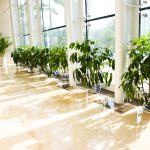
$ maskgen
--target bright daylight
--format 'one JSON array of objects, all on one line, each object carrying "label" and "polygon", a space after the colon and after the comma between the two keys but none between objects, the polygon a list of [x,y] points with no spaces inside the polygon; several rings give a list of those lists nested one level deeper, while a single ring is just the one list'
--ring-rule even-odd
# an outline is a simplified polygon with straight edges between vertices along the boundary
[{"label": "bright daylight", "polygon": [[150,150],[150,44],[150,0],[0,0],[0,150]]}]

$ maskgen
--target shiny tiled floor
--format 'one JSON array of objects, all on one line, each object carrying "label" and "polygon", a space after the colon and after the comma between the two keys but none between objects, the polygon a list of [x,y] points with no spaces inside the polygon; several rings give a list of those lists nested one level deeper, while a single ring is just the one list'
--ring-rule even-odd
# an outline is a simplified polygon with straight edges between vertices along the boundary
[{"label": "shiny tiled floor", "polygon": [[150,130],[150,114],[142,111],[141,107],[139,107],[123,114],[120,114],[95,103],[92,103],[95,99],[102,98],[95,94],[95,95],[88,96],[87,91],[77,89],[70,91],[62,89],[57,86],[58,80],[54,79],[49,79],[44,75],[28,74],[25,69],[16,69],[16,67],[8,67],[7,70],[1,67],[0,70],[0,150],[149,150]]}]

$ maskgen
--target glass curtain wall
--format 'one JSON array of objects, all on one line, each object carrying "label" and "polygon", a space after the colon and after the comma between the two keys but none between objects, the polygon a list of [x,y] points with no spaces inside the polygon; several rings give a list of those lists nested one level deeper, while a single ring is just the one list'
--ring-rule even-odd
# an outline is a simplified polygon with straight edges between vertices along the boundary
[{"label": "glass curtain wall", "polygon": [[[102,46],[108,47],[108,48],[112,49],[112,52],[115,53],[115,0],[84,0],[85,4],[85,33],[86,39],[88,39],[96,41],[96,45],[101,47]],[[106,68],[106,70],[108,70],[113,73],[113,77],[112,84],[116,83],[115,82],[115,73],[113,70],[109,70],[109,68]]]},{"label": "glass curtain wall", "polygon": [[96,41],[99,46],[106,46],[112,48],[113,52],[115,51],[115,0],[85,0],[85,17],[86,15],[85,26],[86,31],[85,33],[86,39],[91,39]]},{"label": "glass curtain wall", "polygon": [[150,33],[150,0],[145,0],[147,1],[143,0],[140,0],[140,35],[142,35]]},{"label": "glass curtain wall", "polygon": [[65,19],[65,15],[64,0],[41,0],[41,18],[43,34],[43,42],[45,47],[48,47],[52,45],[66,45],[66,30]]},{"label": "glass curtain wall", "polygon": [[29,38],[28,23],[27,8],[27,4],[26,0],[18,0],[19,14],[20,27],[21,41],[21,45],[29,45]]}]

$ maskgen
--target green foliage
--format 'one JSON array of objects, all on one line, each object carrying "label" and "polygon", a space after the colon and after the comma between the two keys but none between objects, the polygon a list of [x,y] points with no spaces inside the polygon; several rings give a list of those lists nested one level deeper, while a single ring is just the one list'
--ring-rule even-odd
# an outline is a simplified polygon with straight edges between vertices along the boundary
[{"label": "green foliage", "polygon": [[48,76],[52,75],[50,73],[49,65],[50,57],[50,53],[49,48],[38,48],[40,52],[39,51],[38,64],[37,66],[40,66],[42,71],[45,72]]},{"label": "green foliage", "polygon": [[[123,74],[122,77],[122,83],[121,85],[126,95],[129,100],[133,100],[136,94],[140,100],[145,102],[148,103],[150,99],[150,33],[149,35],[143,36],[140,37],[132,41],[131,42],[132,48],[127,52],[129,52],[129,56],[132,62],[131,63],[128,68],[128,71]],[[149,91],[148,89],[146,90],[144,85],[146,85],[149,87]]]},{"label": "green foliage", "polygon": [[111,51],[108,48],[104,47],[95,47],[95,42],[90,40],[86,40],[81,43],[78,42],[70,44],[70,49],[74,49],[76,50],[70,57],[70,61],[73,63],[78,63],[80,64],[80,68],[76,68],[73,75],[75,80],[75,78],[79,81],[84,85],[91,86],[100,83],[98,82],[105,83],[106,86],[108,86],[111,84],[112,78],[112,73],[108,71],[105,71],[105,67],[107,67],[114,68],[114,64],[113,55]]},{"label": "green foliage", "polygon": [[16,47],[15,51],[12,52],[11,57],[13,57],[14,62],[17,66],[19,64],[26,67],[29,67],[31,70],[32,72],[32,69],[37,67],[39,62],[39,58],[40,52],[41,50],[39,48],[32,46],[34,47],[30,46],[22,46],[17,48]]},{"label": "green foliage", "polygon": [[6,48],[10,46],[11,44],[8,40],[8,38],[2,36],[1,32],[0,35],[0,56],[3,56],[5,53]]},{"label": "green foliage", "polygon": [[51,73],[57,70],[63,70],[61,71],[65,72],[68,66],[67,55],[67,48],[63,47],[51,47],[50,50],[50,58],[49,65],[51,72]]},{"label": "green foliage", "polygon": [[53,72],[60,69],[64,71],[66,70],[68,66],[67,57],[67,49],[64,47],[56,47],[46,48],[42,48],[31,46],[20,46],[22,47],[18,47],[12,52],[11,57],[13,58],[14,62],[17,65],[21,65],[30,68],[31,72],[34,68],[40,67],[42,69],[40,70],[46,73],[46,74],[50,76]]}]

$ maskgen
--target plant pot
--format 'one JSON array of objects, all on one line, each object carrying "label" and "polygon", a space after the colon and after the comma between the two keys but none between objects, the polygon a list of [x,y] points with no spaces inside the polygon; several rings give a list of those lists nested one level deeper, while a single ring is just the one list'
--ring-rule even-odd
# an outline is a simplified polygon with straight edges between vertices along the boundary
[{"label": "plant pot", "polygon": [[97,84],[91,88],[94,90],[94,93],[99,93],[101,90],[101,85],[100,84]]},{"label": "plant pot", "polygon": [[150,109],[146,103],[144,103],[143,106],[144,110],[150,113]]},{"label": "plant pot", "polygon": [[63,81],[69,81],[69,77],[68,73],[63,73],[62,78]]},{"label": "plant pot", "polygon": [[59,75],[58,71],[54,71],[53,74],[53,76],[58,77]]},{"label": "plant pot", "polygon": [[37,68],[33,68],[31,71],[31,73],[39,73],[39,70]]}]

